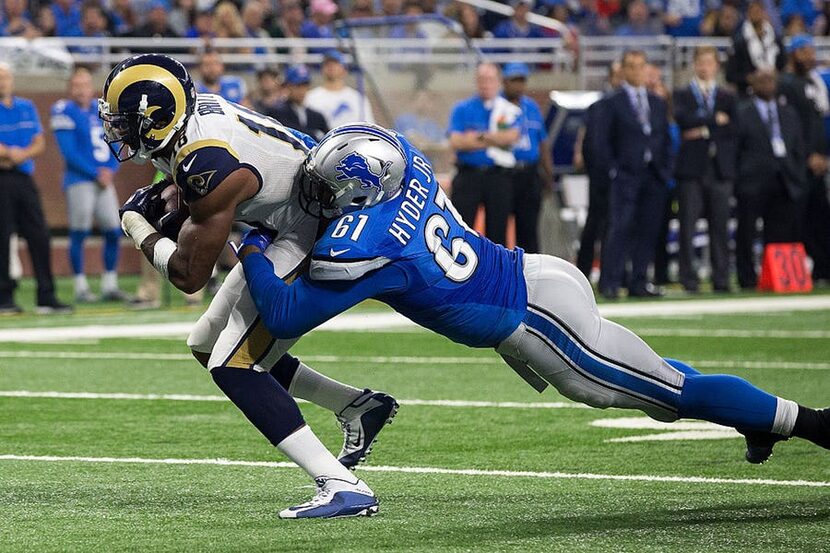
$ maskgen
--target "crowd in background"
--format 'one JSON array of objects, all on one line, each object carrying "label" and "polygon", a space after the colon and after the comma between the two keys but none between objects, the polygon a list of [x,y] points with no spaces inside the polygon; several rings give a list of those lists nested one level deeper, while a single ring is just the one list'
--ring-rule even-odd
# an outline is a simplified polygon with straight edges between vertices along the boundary
[{"label": "crowd in background", "polygon": [[[334,36],[333,22],[337,19],[352,19],[376,16],[411,15],[438,13],[459,21],[468,36],[475,38],[537,38],[558,36],[558,32],[529,24],[527,14],[536,13],[561,21],[576,35],[595,36],[609,35],[645,37],[658,35],[731,37],[740,32],[749,3],[745,0],[516,0],[499,2],[510,5],[516,10],[511,17],[481,10],[464,3],[447,0],[239,0],[57,0],[48,1],[3,0],[0,15],[0,36],[45,36],[100,37],[104,36],[220,38],[265,37],[330,38]],[[806,0],[762,0],[761,5],[770,15],[770,24],[778,36],[793,36],[799,34],[830,35],[830,2]]]}]

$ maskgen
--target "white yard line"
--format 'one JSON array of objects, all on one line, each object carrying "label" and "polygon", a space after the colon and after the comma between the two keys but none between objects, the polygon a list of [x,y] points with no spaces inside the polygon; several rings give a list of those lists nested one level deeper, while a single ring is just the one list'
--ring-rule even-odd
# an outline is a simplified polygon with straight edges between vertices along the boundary
[{"label": "white yard line", "polygon": [[[362,356],[340,355],[301,355],[302,360],[311,363],[363,363],[377,365],[417,365],[421,366],[436,365],[504,365],[503,361],[497,357],[414,356]],[[41,359],[114,360],[179,361],[193,361],[191,354],[132,352],[91,352],[16,350],[18,351],[0,351],[0,359]],[[687,362],[692,366],[703,369],[713,368],[730,369],[830,370],[830,362],[764,361],[732,360],[693,360]],[[15,366],[3,366],[2,369],[18,368]],[[19,367],[31,370],[31,366]],[[134,369],[132,365],[122,367]]]},{"label": "white yard line", "polygon": [[830,331],[820,330],[750,330],[728,329],[660,328],[632,328],[638,335],[645,336],[713,338],[761,338],[784,339],[830,339]]},{"label": "white yard line", "polygon": [[[434,467],[368,466],[361,466],[360,471],[373,472],[402,473],[521,478],[564,479],[678,483],[699,484],[725,484],[755,486],[813,487],[820,488],[830,487],[830,482],[820,481],[797,480],[749,479],[681,476],[643,475],[625,475],[582,473],[519,471],[503,470],[457,469]],[[218,459],[159,459],[128,457],[43,456],[42,456],[6,454],[0,456],[0,461],[57,462],[82,463],[166,465],[195,465],[234,466],[268,468],[297,468],[293,463]]]},{"label": "white yard line", "polygon": [[[830,310],[830,295],[823,296],[766,297],[758,298],[644,302],[635,302],[619,304],[603,304],[598,308],[604,317],[656,317],[716,314],[768,313],[772,312]],[[192,327],[192,322],[167,323],[75,325],[64,327],[7,329],[0,330],[0,342],[24,342],[69,341],[77,339],[92,339],[115,338],[186,336]],[[419,328],[413,322],[394,312],[353,312],[340,315],[322,325],[318,330],[329,331],[384,331]]]},{"label": "white yard line", "polygon": [[[229,400],[224,396],[216,395],[166,394],[103,393],[12,390],[0,391],[0,397],[62,399],[93,399],[116,400],[171,401],[213,402],[224,402]],[[590,409],[590,406],[569,402],[496,402],[482,401],[403,399],[398,402],[405,406],[424,406],[462,408],[496,408],[519,409]],[[298,403],[309,403],[305,400],[297,399]]]}]

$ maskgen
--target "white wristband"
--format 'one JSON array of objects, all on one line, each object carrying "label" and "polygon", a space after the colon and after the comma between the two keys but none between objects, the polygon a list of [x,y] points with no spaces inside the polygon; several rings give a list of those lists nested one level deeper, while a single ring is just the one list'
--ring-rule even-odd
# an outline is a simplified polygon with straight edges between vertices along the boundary
[{"label": "white wristband", "polygon": [[143,242],[150,235],[158,232],[142,215],[134,211],[126,211],[122,217],[121,222],[121,226],[123,230],[134,242],[136,249],[140,249]]},{"label": "white wristband", "polygon": [[168,264],[171,257],[177,248],[177,244],[170,239],[165,237],[164,237],[155,242],[153,253],[153,266],[167,279],[169,276]]}]

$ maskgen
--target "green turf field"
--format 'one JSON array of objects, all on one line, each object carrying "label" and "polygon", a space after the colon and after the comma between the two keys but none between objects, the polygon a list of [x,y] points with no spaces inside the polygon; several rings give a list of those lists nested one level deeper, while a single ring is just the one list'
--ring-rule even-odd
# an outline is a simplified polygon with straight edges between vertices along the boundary
[{"label": "green turf field", "polygon": [[[0,343],[0,551],[136,550],[227,551],[362,551],[374,549],[433,551],[784,551],[830,551],[830,454],[800,441],[781,444],[772,460],[762,467],[744,463],[741,438],[659,440],[673,429],[611,428],[607,419],[643,418],[638,412],[574,408],[555,392],[535,393],[489,351],[468,349],[428,333],[416,332],[315,332],[300,341],[294,351],[322,371],[353,384],[386,390],[404,401],[395,423],[384,431],[366,469],[359,471],[381,498],[381,513],[374,518],[332,521],[280,521],[275,514],[285,506],[307,500],[314,491],[299,469],[259,464],[217,464],[216,459],[249,462],[285,461],[220,394],[205,371],[190,359],[182,339],[81,339],[60,343]],[[733,372],[777,393],[816,407],[830,404],[830,311],[618,320],[636,330],[661,354],[695,361],[705,372]],[[133,324],[196,319],[198,311],[124,313],[115,305],[62,318],[25,317],[0,320],[0,328],[70,324]],[[306,403],[301,407],[313,429],[336,453],[340,437],[332,415]],[[693,435],[714,438],[719,431],[701,427]],[[655,441],[608,441],[651,436]]]}]

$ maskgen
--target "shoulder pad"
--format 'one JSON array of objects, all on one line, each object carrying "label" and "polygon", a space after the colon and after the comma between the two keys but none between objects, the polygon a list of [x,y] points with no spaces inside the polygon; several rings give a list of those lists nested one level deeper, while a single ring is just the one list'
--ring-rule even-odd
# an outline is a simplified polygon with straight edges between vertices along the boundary
[{"label": "shoulder pad", "polygon": [[218,139],[201,139],[186,145],[177,153],[173,168],[173,174],[175,182],[184,193],[184,200],[189,203],[207,195],[213,190],[230,174],[241,167],[238,153],[226,142]]}]

